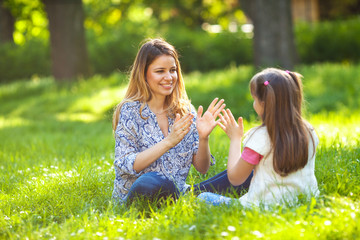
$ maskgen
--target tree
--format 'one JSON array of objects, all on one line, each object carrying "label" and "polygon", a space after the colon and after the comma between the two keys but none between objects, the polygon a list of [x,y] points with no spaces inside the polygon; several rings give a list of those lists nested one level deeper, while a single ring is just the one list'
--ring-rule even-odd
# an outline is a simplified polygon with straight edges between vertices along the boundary
[{"label": "tree", "polygon": [[58,80],[70,80],[82,75],[89,75],[89,70],[88,57],[86,48],[85,33],[83,24],[84,20],[84,12],[81,0],[43,0],[46,12],[48,16],[51,48],[52,70],[53,77]]},{"label": "tree", "polygon": [[294,38],[292,17],[291,8],[291,0],[240,0],[241,6],[245,13],[251,20],[254,26],[254,37],[253,41],[254,51],[254,63],[257,68],[272,66],[280,67],[288,69],[293,69],[296,61],[296,52]]},{"label": "tree", "polygon": [[2,43],[9,42],[13,42],[13,36],[15,19],[6,5],[6,4],[5,0],[0,0],[0,42]]}]

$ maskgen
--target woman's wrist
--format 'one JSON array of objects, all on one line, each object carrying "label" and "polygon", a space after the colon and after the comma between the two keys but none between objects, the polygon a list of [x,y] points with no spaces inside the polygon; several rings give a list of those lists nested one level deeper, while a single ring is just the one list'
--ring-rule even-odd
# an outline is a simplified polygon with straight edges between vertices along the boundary
[{"label": "woman's wrist", "polygon": [[164,145],[164,146],[166,149],[167,150],[168,150],[174,147],[175,146],[177,145],[173,143],[169,138],[170,137],[167,137],[165,138],[161,141]]}]

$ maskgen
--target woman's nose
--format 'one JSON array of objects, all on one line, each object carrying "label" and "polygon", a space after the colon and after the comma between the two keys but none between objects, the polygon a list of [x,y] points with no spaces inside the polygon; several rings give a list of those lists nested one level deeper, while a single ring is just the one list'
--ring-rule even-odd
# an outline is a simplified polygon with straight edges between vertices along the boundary
[{"label": "woman's nose", "polygon": [[166,72],[164,78],[164,79],[169,80],[173,79],[172,78],[172,76],[170,72]]}]

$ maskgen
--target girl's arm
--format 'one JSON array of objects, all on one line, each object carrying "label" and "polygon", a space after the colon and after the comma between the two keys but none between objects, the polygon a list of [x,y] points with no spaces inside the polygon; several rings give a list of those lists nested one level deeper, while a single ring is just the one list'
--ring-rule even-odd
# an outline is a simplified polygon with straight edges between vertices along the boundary
[{"label": "girl's arm", "polygon": [[[255,166],[251,164],[241,158],[241,142],[242,138],[236,138],[232,140],[231,139],[229,150],[227,169],[228,178],[230,183],[235,186],[241,185],[248,177],[251,173],[254,167]],[[241,125],[242,123],[242,118],[241,120]],[[239,120],[239,124],[240,126],[240,122]]]},{"label": "girl's arm", "polygon": [[241,146],[242,138],[244,134],[244,130],[243,121],[242,117],[239,117],[237,123],[233,115],[229,109],[222,111],[223,115],[219,114],[221,123],[219,121],[219,126],[224,130],[230,139],[230,143],[228,161],[227,168],[228,178],[231,184],[235,186],[242,184],[247,178],[250,174],[254,167],[255,166],[247,162],[241,158]]},{"label": "girl's arm", "polygon": [[218,101],[218,98],[215,98],[208,107],[207,111],[203,115],[203,107],[199,106],[197,115],[196,124],[199,136],[199,145],[197,154],[194,155],[193,160],[193,165],[200,173],[204,174],[208,171],[210,164],[211,156],[209,144],[209,135],[220,120],[215,121],[217,117],[221,111],[225,108],[225,104],[223,104],[224,100]]},{"label": "girl's arm", "polygon": [[158,159],[170,149],[178,144],[190,130],[190,126],[192,123],[193,114],[188,114],[180,118],[180,114],[177,114],[174,124],[171,129],[169,134],[166,138],[149,148],[137,154],[133,167],[137,173],[143,170]]}]

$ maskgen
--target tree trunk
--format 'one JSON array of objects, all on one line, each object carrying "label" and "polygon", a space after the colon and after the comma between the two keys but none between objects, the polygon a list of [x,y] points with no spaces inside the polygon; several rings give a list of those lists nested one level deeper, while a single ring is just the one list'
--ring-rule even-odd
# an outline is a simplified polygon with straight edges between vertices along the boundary
[{"label": "tree trunk", "polygon": [[4,0],[0,0],[0,42],[3,43],[9,42],[13,42],[13,36],[15,19],[11,13],[9,9],[8,10],[4,4]]},{"label": "tree trunk", "polygon": [[72,80],[80,76],[88,75],[89,73],[88,57],[86,48],[85,33],[83,24],[84,20],[84,14],[81,0],[43,0],[48,17],[49,22],[49,26],[51,46],[52,73],[56,80]]},{"label": "tree trunk", "polygon": [[254,63],[257,68],[262,68],[271,66],[274,67],[278,67],[292,70],[296,62],[296,51],[294,39],[291,5],[291,0],[240,0],[240,3],[244,11],[252,21],[254,26],[254,37],[253,41],[254,51]]}]

